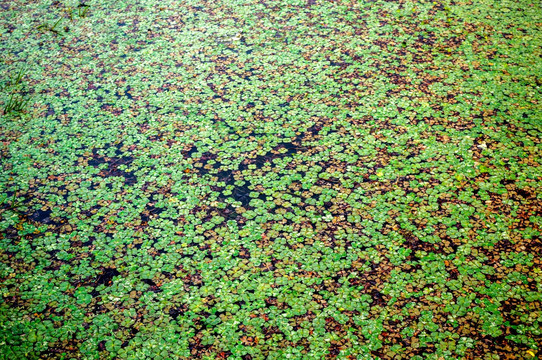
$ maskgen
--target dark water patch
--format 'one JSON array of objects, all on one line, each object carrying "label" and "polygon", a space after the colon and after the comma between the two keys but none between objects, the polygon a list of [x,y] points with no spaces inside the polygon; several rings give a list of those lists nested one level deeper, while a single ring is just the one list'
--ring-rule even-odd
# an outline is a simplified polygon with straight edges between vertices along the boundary
[{"label": "dark water patch", "polygon": [[[245,218],[240,215],[236,212],[234,207],[230,204],[227,204],[226,208],[219,210],[219,215],[225,218],[225,221],[232,220],[236,221],[239,225],[245,222]],[[245,207],[250,208],[248,205]]]},{"label": "dark water patch", "polygon": [[226,186],[231,185],[235,182],[235,178],[233,172],[233,170],[220,170],[216,175],[218,182],[224,182]]},{"label": "dark water patch", "polygon": [[193,154],[197,152],[198,150],[197,146],[193,145],[188,151],[182,151],[182,153],[185,158],[191,158]]},{"label": "dark water patch", "polygon": [[87,240],[83,242],[82,242],[81,246],[84,247],[90,247],[96,240],[96,238],[91,236],[89,236]]},{"label": "dark water patch", "polygon": [[211,168],[216,169],[220,167],[220,163],[216,162],[212,165],[208,165],[209,161],[213,161],[217,158],[217,154],[207,151],[200,156],[198,163],[202,166],[197,166],[197,172],[202,175],[205,175],[209,173]]},{"label": "dark water patch", "polygon": [[125,98],[126,96],[129,100],[133,100],[133,95],[131,93],[132,89],[131,86],[127,86],[127,87],[124,93],[125,93]]},{"label": "dark water patch", "polygon": [[352,63],[344,62],[345,61],[339,62],[338,62],[331,60],[330,62],[330,66],[333,67],[339,68],[339,69],[343,70],[353,65]]},{"label": "dark water patch", "polygon": [[62,224],[62,221],[53,219],[51,216],[52,216],[52,211],[50,210],[35,210],[29,217],[29,219],[42,224],[58,226]]},{"label": "dark water patch", "polygon": [[523,189],[515,189],[516,193],[525,199],[528,199],[532,197],[534,198],[535,197],[531,195],[531,193]]},{"label": "dark water patch", "polygon": [[[259,155],[252,159],[247,159],[240,164],[239,163],[238,171],[243,171],[248,169],[250,165],[256,165],[256,169],[260,169],[267,163],[273,164],[273,160],[277,159],[281,159],[287,157],[291,157],[299,151],[299,147],[293,143],[284,143],[273,149],[271,152],[264,155]],[[283,149],[286,149],[286,151],[279,151]]]},{"label": "dark water patch", "polygon": [[163,208],[157,207],[156,207],[154,203],[147,203],[146,207],[140,215],[140,218],[143,223],[148,223],[149,221],[150,220],[160,216],[159,215],[165,210]]},{"label": "dark water patch", "polygon": [[242,206],[246,208],[249,207],[250,199],[251,201],[250,192],[251,192],[249,188],[248,183],[242,186],[236,186],[233,190],[231,195],[235,201],[241,202]]},{"label": "dark water patch", "polygon": [[50,210],[36,210],[30,217],[31,219],[37,222],[45,223],[49,223],[51,221],[50,217],[52,213],[52,211]]},{"label": "dark water patch", "polygon": [[98,285],[109,285],[111,284],[114,277],[120,275],[119,271],[113,268],[104,268],[101,274],[99,274],[96,283]]},{"label": "dark water patch", "polygon": [[150,291],[156,293],[162,292],[162,289],[160,289],[160,286],[150,279],[142,279],[142,282],[148,285],[149,285],[148,291]]},{"label": "dark water patch", "polygon": [[126,98],[130,100],[133,100],[133,97],[131,93],[131,87],[129,86],[128,85],[126,89],[122,91],[122,95],[117,89],[114,94],[117,99],[118,100],[122,100],[120,99]]},{"label": "dark water patch", "polygon": [[289,142],[283,142],[273,149],[272,149],[270,153],[263,155],[259,155],[255,158],[242,162],[239,166],[239,171],[247,170],[249,164],[255,164],[257,169],[261,168],[267,162],[272,164],[274,159],[280,159],[292,156],[306,149],[301,144],[303,139],[308,135],[317,136],[322,128],[321,125],[315,124],[296,136]]},{"label": "dark water patch", "polygon": [[127,337],[125,341],[121,344],[121,348],[125,348],[130,344],[130,340],[131,340],[138,334],[140,330],[133,325],[129,327],[128,328],[129,332]]},{"label": "dark water patch", "polygon": [[214,160],[217,158],[217,154],[206,151],[208,152],[203,153],[200,158],[200,161],[204,163],[204,164],[206,163],[210,160]]},{"label": "dark water patch", "polygon": [[171,318],[175,320],[181,315],[183,315],[186,311],[187,310],[186,306],[182,306],[180,307],[176,307],[169,309],[168,313]]},{"label": "dark water patch", "polygon": [[373,300],[373,303],[374,305],[385,306],[387,303],[384,298],[383,294],[379,291],[375,289],[374,288],[371,292],[371,296]]},{"label": "dark water patch", "polygon": [[45,114],[45,116],[54,116],[56,113],[53,107],[49,104],[47,106],[47,110]]},{"label": "dark water patch", "polygon": [[283,152],[279,154],[280,158],[293,156],[295,154],[298,152],[298,146],[293,143],[283,143],[282,146],[277,149],[278,150],[282,149],[286,149],[286,152]]},{"label": "dark water patch", "polygon": [[112,284],[112,281],[115,276],[119,276],[120,272],[114,268],[103,268],[101,272],[97,276],[96,280],[93,285],[95,286],[104,285],[108,286]]},{"label": "dark water patch", "polygon": [[157,285],[153,280],[149,279],[142,279],[142,282],[150,286],[155,286]]},{"label": "dark water patch", "polygon": [[119,167],[123,165],[127,167],[130,166],[134,159],[132,156],[122,154],[118,148],[116,150],[116,155],[112,157],[108,157],[103,155],[98,154],[96,150],[93,151],[93,153],[88,161],[88,165],[95,167],[99,167],[100,165],[107,164],[107,168],[101,170],[98,175],[104,177],[123,177],[125,180],[125,184],[130,185],[137,183],[137,176],[133,173],[125,170],[121,170]]}]

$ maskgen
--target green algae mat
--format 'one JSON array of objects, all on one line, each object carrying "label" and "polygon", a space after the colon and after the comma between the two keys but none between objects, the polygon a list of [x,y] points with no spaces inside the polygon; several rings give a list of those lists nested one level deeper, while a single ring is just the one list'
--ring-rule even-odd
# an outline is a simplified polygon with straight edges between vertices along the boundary
[{"label": "green algae mat", "polygon": [[482,359],[539,359],[542,353],[542,103],[542,7],[539,1],[477,1],[169,0],[17,0],[0,2],[0,359]]}]

